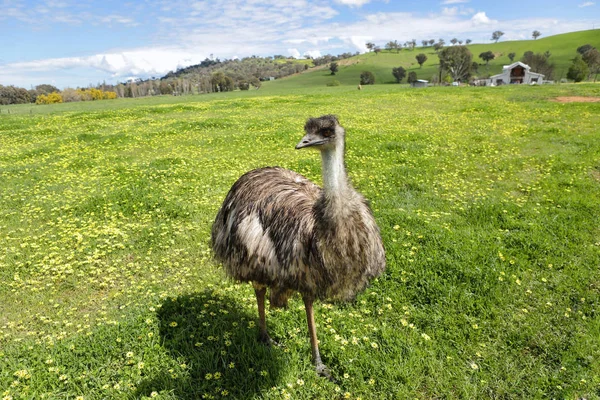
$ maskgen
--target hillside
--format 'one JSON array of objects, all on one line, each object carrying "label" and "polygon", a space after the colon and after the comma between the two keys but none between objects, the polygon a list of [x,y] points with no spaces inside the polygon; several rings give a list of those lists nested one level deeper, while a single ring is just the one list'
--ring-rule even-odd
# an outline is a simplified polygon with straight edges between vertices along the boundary
[{"label": "hillside", "polygon": [[[335,76],[331,76],[327,66],[310,69],[303,73],[268,83],[268,88],[279,89],[287,89],[306,86],[323,86],[334,79],[338,80],[342,85],[358,85],[361,71],[368,70],[374,73],[377,83],[391,83],[395,81],[391,71],[393,67],[403,66],[409,71],[415,71],[420,79],[430,80],[437,73],[439,61],[433,47],[417,47],[413,50],[402,50],[398,53],[385,50],[378,54],[372,53],[363,54],[339,62],[339,71]],[[490,51],[496,53],[496,58],[489,65],[489,74],[495,74],[501,72],[502,66],[511,63],[507,55],[512,52],[516,53],[515,61],[520,59],[525,51],[542,52],[550,51],[551,55],[550,59],[555,65],[554,79],[558,80],[564,78],[578,47],[588,43],[600,49],[600,30],[588,30],[557,35],[535,40],[509,41],[483,44],[474,44],[467,46],[473,54],[475,62],[484,63],[478,56],[481,52]],[[425,53],[428,58],[421,69],[414,57],[420,53]],[[488,73],[485,65],[480,65],[479,70],[479,75],[484,75]]]}]

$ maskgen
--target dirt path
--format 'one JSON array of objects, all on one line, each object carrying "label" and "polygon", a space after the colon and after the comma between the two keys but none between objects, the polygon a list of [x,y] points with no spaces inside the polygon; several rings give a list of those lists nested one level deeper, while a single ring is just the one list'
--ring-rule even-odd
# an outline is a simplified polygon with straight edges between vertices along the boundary
[{"label": "dirt path", "polygon": [[563,97],[557,97],[551,100],[553,101],[561,103],[585,102],[600,102],[600,97],[592,97],[572,96],[567,96]]}]

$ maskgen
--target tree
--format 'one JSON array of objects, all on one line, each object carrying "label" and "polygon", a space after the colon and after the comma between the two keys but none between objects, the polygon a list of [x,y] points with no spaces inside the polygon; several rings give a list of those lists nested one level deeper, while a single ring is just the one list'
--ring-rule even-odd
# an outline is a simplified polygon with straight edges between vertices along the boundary
[{"label": "tree", "polygon": [[363,85],[371,85],[375,84],[375,78],[372,72],[368,71],[363,71],[360,76],[360,84]]},{"label": "tree", "polygon": [[329,67],[330,71],[331,71],[331,75],[335,75],[338,71],[338,64],[336,62],[332,62]]},{"label": "tree", "polygon": [[466,80],[469,76],[472,64],[472,54],[466,46],[454,46],[446,48],[439,53],[440,66],[441,72],[445,72],[449,73],[454,81]]},{"label": "tree", "polygon": [[56,87],[52,85],[48,84],[47,84],[36,85],[35,90],[40,94],[47,94],[45,95],[55,92],[60,93],[60,90]]},{"label": "tree", "polygon": [[491,51],[485,51],[487,52],[482,52],[479,56],[482,60],[486,62],[486,66],[489,65],[489,61],[493,60],[495,57],[494,53]]},{"label": "tree", "polygon": [[405,68],[401,67],[393,68],[392,73],[393,75],[396,79],[397,83],[399,83],[403,80],[406,75],[406,71]]},{"label": "tree", "polygon": [[552,79],[554,68],[554,64],[551,64],[546,56],[540,53],[535,54],[528,50],[520,61],[530,66],[532,71],[545,75],[545,79],[549,80]]},{"label": "tree", "polygon": [[541,36],[541,33],[539,31],[535,30],[532,32],[532,36],[535,41],[539,36]]},{"label": "tree", "polygon": [[408,75],[407,82],[409,83],[413,83],[417,81],[418,80],[417,75],[415,71],[411,71]]},{"label": "tree", "polygon": [[585,44],[577,48],[577,52],[582,55],[586,53],[587,51],[592,49],[594,48],[593,46],[589,44]]},{"label": "tree", "polygon": [[421,43],[422,41],[422,46],[425,47],[427,47],[429,42],[427,41],[429,40],[422,40]]},{"label": "tree", "polygon": [[30,93],[26,89],[18,87],[12,86],[4,86],[0,85],[0,105],[17,104],[25,104],[31,101]]},{"label": "tree", "polygon": [[400,45],[397,40],[396,40],[388,42],[385,46],[385,48],[390,51],[392,50],[396,50],[398,53],[400,50]]},{"label": "tree", "polygon": [[465,45],[470,45],[468,44],[472,43],[472,40],[470,39],[466,39],[465,43],[467,44]]},{"label": "tree", "polygon": [[375,48],[375,44],[371,42],[367,42],[369,43],[366,43],[366,46],[369,51],[373,51]]},{"label": "tree", "polygon": [[516,55],[516,53],[512,52],[508,54],[508,58],[510,59],[511,63],[514,62],[514,58]]},{"label": "tree", "polygon": [[453,38],[449,41],[453,44],[451,45],[456,45],[458,41],[458,40],[457,38]]},{"label": "tree", "polygon": [[438,52],[443,48],[444,44],[443,42],[438,42],[434,44],[434,49],[437,53]]},{"label": "tree", "polygon": [[478,71],[479,64],[475,61],[474,60],[471,67],[471,71],[477,73]]},{"label": "tree", "polygon": [[575,82],[580,82],[585,79],[589,75],[589,70],[588,65],[583,61],[582,57],[579,53],[573,60],[573,62],[568,71],[567,76],[568,79],[572,79]]},{"label": "tree", "polygon": [[224,74],[224,73],[220,71],[213,74],[211,80],[213,92],[218,92],[233,91],[234,87],[234,82],[232,78]]},{"label": "tree", "polygon": [[38,95],[43,95],[41,94],[47,95],[55,92],[60,93],[60,90],[56,87],[52,85],[48,84],[40,84],[42,85],[37,85],[35,88],[28,91],[31,101],[31,102],[35,103]]},{"label": "tree", "polygon": [[493,40],[497,43],[500,38],[504,35],[504,32],[498,30],[498,31],[493,32],[491,40]]},{"label": "tree", "polygon": [[420,66],[421,69],[422,67],[422,66],[427,59],[427,57],[424,53],[420,53],[415,57]]},{"label": "tree", "polygon": [[589,69],[589,79],[593,75],[597,75],[600,71],[600,52],[596,48],[592,48],[583,54],[582,59],[587,65]]},{"label": "tree", "polygon": [[434,46],[432,45],[436,42],[435,41],[434,39],[430,39],[428,42],[430,46]]},{"label": "tree", "polygon": [[376,54],[377,55],[381,52],[381,48],[378,46],[377,45],[374,49],[374,51]]},{"label": "tree", "polygon": [[600,64],[600,52],[596,48],[592,48],[584,53],[581,58],[591,67],[591,66],[596,64]]}]

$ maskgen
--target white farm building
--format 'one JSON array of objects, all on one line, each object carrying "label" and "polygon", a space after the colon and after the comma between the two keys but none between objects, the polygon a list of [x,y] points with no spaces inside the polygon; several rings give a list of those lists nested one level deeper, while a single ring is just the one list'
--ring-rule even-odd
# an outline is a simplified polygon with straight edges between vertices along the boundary
[{"label": "white farm building", "polygon": [[544,75],[530,71],[530,66],[521,62],[517,62],[503,67],[502,73],[492,76],[487,80],[486,84],[496,86],[506,84],[540,84],[544,83]]},{"label": "white farm building", "polygon": [[411,82],[411,87],[415,88],[418,87],[428,87],[428,83],[430,83],[426,80],[425,80],[420,79],[413,82]]}]

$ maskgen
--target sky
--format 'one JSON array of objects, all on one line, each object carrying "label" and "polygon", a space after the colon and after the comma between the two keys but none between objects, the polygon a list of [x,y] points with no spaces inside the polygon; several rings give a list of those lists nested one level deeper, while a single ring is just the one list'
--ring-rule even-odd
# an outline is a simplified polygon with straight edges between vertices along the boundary
[{"label": "sky", "polygon": [[172,70],[198,63],[207,58],[232,59],[254,55],[263,56],[281,55],[298,57],[366,51],[366,42],[372,42],[383,47],[390,40],[405,41],[443,38],[447,42],[454,37],[479,43],[490,43],[492,31],[500,30],[506,32],[501,41],[530,39],[532,30],[539,30],[543,37],[566,32],[600,28],[600,0],[525,0],[521,1],[483,0],[265,0],[214,0],[208,1],[186,0],[108,0],[102,1],[80,0],[0,0],[0,84],[29,88],[41,84],[52,84],[62,89],[66,87],[85,87],[103,82],[116,83],[132,78],[160,77]]}]

